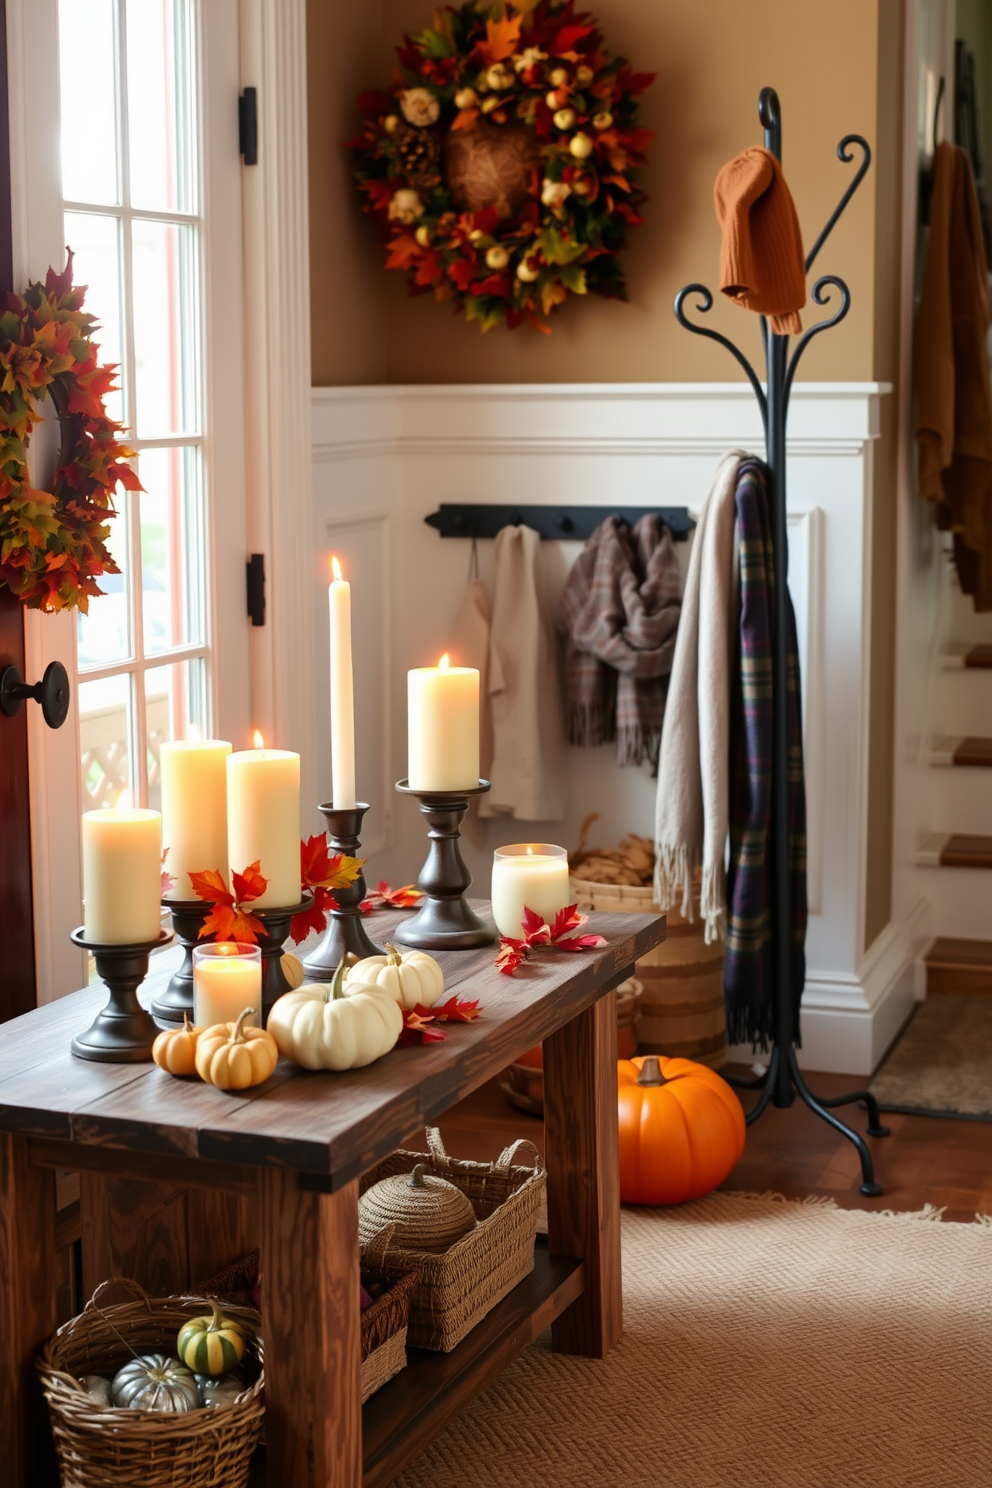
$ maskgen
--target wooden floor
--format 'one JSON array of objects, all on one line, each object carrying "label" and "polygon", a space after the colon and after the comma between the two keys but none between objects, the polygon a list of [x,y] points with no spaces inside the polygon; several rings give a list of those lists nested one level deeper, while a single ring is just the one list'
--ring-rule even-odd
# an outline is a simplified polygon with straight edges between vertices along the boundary
[{"label": "wooden floor", "polygon": [[[789,1109],[769,1108],[748,1132],[745,1153],[723,1187],[752,1192],[772,1191],[797,1199],[809,1194],[829,1195],[841,1207],[906,1211],[919,1209],[927,1203],[946,1208],[945,1219],[970,1223],[977,1213],[992,1214],[992,1124],[902,1115],[884,1116],[892,1135],[882,1139],[869,1139],[884,1196],[873,1200],[860,1195],[860,1164],[853,1146],[799,1102]],[[494,1081],[445,1114],[438,1123],[450,1155],[491,1161],[505,1145],[522,1135],[542,1146],[543,1122],[513,1109]],[[855,1077],[811,1073],[808,1080],[815,1093],[832,1096],[865,1083]],[[855,1105],[838,1113],[864,1133],[866,1113]],[[744,1102],[750,1103],[754,1096],[744,1093]]]}]

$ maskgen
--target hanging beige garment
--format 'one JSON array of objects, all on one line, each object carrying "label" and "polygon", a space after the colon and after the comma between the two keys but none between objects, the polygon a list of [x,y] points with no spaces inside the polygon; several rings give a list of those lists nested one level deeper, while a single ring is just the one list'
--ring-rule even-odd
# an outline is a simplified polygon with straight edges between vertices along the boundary
[{"label": "hanging beige garment", "polygon": [[493,729],[492,790],[479,805],[483,817],[508,816],[524,821],[558,821],[564,817],[564,736],[556,639],[548,599],[540,535],[526,526],[504,527],[495,540],[495,568],[490,650],[489,688]]},{"label": "hanging beige garment", "polygon": [[[455,665],[477,668],[480,674],[480,777],[488,780],[492,760],[493,744],[492,714],[489,696],[489,670],[491,611],[488,594],[481,577],[470,578],[452,629],[451,655]],[[478,820],[480,797],[475,797],[460,829],[478,848],[487,844],[487,827]]]}]

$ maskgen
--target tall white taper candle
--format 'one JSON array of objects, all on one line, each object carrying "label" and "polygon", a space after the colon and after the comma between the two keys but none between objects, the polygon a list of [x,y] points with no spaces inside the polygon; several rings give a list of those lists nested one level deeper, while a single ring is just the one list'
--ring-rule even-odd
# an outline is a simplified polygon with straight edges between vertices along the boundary
[{"label": "tall white taper candle", "polygon": [[353,808],[357,804],[355,758],[353,664],[351,630],[351,585],[342,578],[339,561],[335,556],[332,560],[333,578],[328,591],[330,635],[330,682],[332,803],[335,808]]}]

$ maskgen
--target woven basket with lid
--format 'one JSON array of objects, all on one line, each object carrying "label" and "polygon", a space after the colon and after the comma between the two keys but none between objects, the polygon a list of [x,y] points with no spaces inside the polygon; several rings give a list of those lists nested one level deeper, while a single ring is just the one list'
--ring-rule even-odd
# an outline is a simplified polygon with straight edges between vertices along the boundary
[{"label": "woven basket with lid", "polygon": [[395,1175],[381,1179],[363,1194],[359,1203],[359,1242],[364,1246],[388,1226],[392,1227],[393,1244],[407,1249],[436,1253],[445,1251],[476,1225],[476,1216],[470,1200],[456,1185],[428,1170],[424,1163],[418,1161],[408,1175]]},{"label": "woven basket with lid", "polygon": [[[104,1408],[78,1387],[79,1376],[96,1373],[109,1379],[136,1354],[174,1354],[180,1327],[210,1309],[203,1297],[150,1298],[136,1283],[123,1280],[101,1284],[80,1315],[64,1325],[44,1347],[37,1366],[49,1411],[63,1488],[236,1488],[245,1488],[263,1420],[263,1352],[259,1314],[251,1309],[228,1307],[224,1311],[239,1324],[247,1340],[245,1359],[254,1379],[232,1405],[222,1408],[205,1408],[182,1414]],[[136,1297],[128,1303],[108,1305],[101,1302],[107,1289],[123,1286]]]}]

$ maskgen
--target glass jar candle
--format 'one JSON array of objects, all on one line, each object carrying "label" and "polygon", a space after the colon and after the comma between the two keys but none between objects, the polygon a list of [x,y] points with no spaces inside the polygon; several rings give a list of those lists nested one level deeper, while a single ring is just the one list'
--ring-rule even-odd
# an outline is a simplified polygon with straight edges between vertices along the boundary
[{"label": "glass jar candle", "polygon": [[556,914],[570,903],[569,873],[566,849],[552,844],[535,843],[507,845],[495,850],[491,894],[493,918],[501,934],[518,939],[522,936],[522,920],[525,907],[540,915],[550,925]]},{"label": "glass jar candle", "polygon": [[235,1021],[246,1008],[254,1010],[245,1023],[259,1025],[262,989],[262,961],[260,947],[234,942],[222,942],[193,948],[194,1022],[198,1029]]}]

